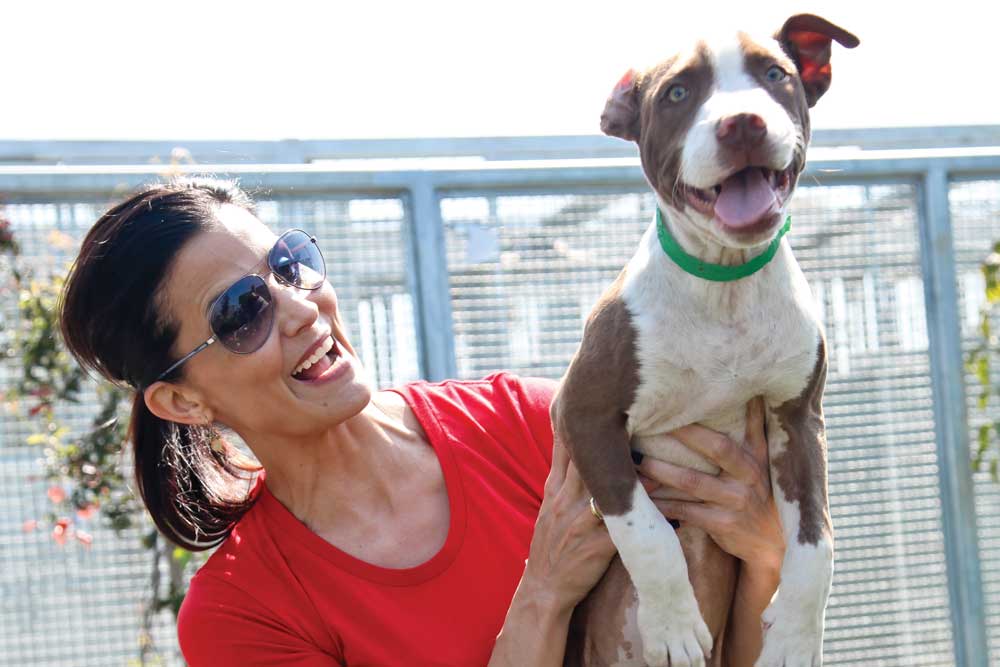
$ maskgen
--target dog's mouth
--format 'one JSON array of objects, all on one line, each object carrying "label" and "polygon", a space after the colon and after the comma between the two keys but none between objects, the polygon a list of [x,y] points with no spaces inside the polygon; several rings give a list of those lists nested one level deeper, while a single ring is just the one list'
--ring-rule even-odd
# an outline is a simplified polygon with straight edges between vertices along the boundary
[{"label": "dog's mouth", "polygon": [[713,218],[727,231],[740,234],[757,232],[775,223],[789,195],[792,183],[793,166],[780,171],[758,166],[751,166],[734,173],[715,186],[707,189],[700,189],[684,184],[684,200],[696,210],[708,217]]}]

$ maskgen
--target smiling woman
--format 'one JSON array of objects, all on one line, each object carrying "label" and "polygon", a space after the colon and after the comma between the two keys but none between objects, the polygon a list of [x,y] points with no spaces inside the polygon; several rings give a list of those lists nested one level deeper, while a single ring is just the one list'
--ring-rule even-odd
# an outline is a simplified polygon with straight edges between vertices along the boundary
[{"label": "smiling woman", "polygon": [[[555,383],[498,373],[478,381],[417,382],[381,392],[373,390],[347,337],[320,250],[308,232],[295,229],[276,236],[254,216],[251,202],[233,184],[214,181],[186,181],[150,187],[105,213],[86,236],[63,295],[62,326],[69,347],[84,365],[136,391],[130,429],[139,490],[158,527],[172,541],[191,550],[219,547],[194,577],[178,618],[179,642],[189,665],[538,665],[562,665],[572,610],[606,570],[615,550],[565,449],[554,442],[549,410]],[[759,641],[758,614],[777,583],[756,581],[746,603]],[[217,436],[217,427],[228,427],[243,439],[257,460],[252,462]],[[744,513],[741,525],[760,527]],[[694,512],[684,515],[694,524],[703,519]]]}]

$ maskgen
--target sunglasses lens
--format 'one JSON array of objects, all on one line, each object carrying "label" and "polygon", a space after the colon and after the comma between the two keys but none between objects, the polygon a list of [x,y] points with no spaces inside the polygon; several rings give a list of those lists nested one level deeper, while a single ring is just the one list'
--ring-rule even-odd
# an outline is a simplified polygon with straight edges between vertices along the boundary
[{"label": "sunglasses lens", "polygon": [[305,289],[318,289],[326,278],[325,261],[315,241],[307,234],[298,230],[292,230],[282,235],[270,252],[268,258],[270,270],[284,283]]},{"label": "sunglasses lens", "polygon": [[243,277],[227,289],[214,304],[210,319],[211,327],[219,342],[234,353],[249,353],[255,351],[261,347],[269,335],[273,319],[273,312],[271,295],[263,279],[255,275]]}]

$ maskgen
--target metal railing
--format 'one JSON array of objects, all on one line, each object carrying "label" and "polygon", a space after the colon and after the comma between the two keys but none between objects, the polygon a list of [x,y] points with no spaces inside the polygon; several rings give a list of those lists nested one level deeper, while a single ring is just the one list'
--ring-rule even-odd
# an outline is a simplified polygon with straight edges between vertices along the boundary
[{"label": "metal railing", "polygon": [[[827,644],[828,664],[856,664],[877,658],[885,665],[949,664],[982,667],[1000,660],[1000,526],[976,527],[984,507],[1000,506],[1000,488],[972,475],[962,346],[975,334],[963,314],[975,303],[968,260],[956,260],[953,192],[967,184],[1000,180],[1000,128],[819,133],[818,144],[855,144],[855,149],[814,150],[792,206],[796,221],[791,240],[824,311],[834,360],[827,400],[831,447],[831,495],[838,534],[838,559]],[[417,368],[390,360],[380,382],[463,377],[501,368],[556,376],[570,359],[587,306],[623,263],[651,217],[652,206],[634,150],[622,142],[580,137],[402,142],[191,143],[181,164],[137,164],[136,155],[179,155],[168,142],[110,145],[0,142],[0,194],[9,208],[107,202],[165,174],[213,174],[234,177],[272,207],[269,223],[279,225],[292,213],[330,226],[337,243],[347,243],[358,221],[353,202],[398,202],[399,214],[390,229],[397,237],[376,241],[381,217],[364,238],[399,248],[403,268],[393,268],[391,292],[372,298],[381,269],[368,271],[362,245],[345,254],[344,282],[359,286],[348,300],[358,315],[348,321],[368,343],[367,361],[388,358],[386,350],[413,345]],[[1000,238],[1000,201],[978,198],[973,216],[964,207],[958,225],[972,225]],[[183,161],[224,154],[264,160],[197,164]],[[410,343],[386,331],[406,326],[409,316],[418,335]],[[893,572],[905,594],[888,594],[882,572]],[[71,164],[92,155],[108,156],[118,164]],[[16,217],[15,233],[40,235],[44,226],[32,228]],[[340,202],[338,215],[328,214],[317,202]],[[392,164],[353,160],[371,157],[401,159]],[[886,563],[867,562],[868,554],[885,553]],[[867,515],[872,525],[853,530]],[[983,257],[992,239],[983,237]]]}]

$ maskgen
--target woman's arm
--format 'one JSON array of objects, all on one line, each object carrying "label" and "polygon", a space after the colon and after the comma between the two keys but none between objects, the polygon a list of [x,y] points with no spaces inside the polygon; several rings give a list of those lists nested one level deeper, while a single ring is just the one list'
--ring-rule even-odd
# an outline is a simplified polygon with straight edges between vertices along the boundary
[{"label": "woman's arm", "polygon": [[721,472],[717,477],[649,458],[644,459],[639,468],[640,473],[656,482],[684,492],[696,500],[659,500],[655,501],[667,518],[689,523],[706,531],[722,549],[740,560],[740,573],[723,649],[726,667],[752,666],[759,654],[763,639],[761,615],[777,589],[785,546],[777,509],[772,496],[762,400],[756,398],[748,407],[745,445],[737,443],[718,433],[697,425],[684,427],[671,434],[719,466]]},{"label": "woman's arm", "polygon": [[602,523],[590,511],[588,494],[564,447],[557,441],[554,446],[552,467],[545,485],[544,497],[534,531],[524,574],[516,591],[490,660],[489,667],[558,667],[562,665],[572,611],[603,575],[615,553],[615,547]]}]

